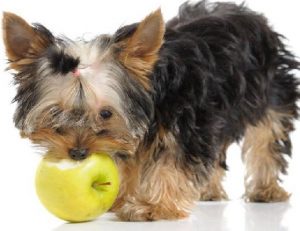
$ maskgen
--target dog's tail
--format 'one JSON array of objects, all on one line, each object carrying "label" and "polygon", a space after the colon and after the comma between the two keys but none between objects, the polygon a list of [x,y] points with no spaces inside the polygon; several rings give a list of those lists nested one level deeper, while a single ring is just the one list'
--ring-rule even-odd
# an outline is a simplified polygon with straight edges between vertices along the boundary
[{"label": "dog's tail", "polygon": [[183,25],[195,20],[211,15],[217,16],[235,12],[240,13],[243,11],[248,11],[250,10],[245,7],[244,3],[243,3],[239,5],[233,3],[227,2],[210,2],[206,0],[202,0],[202,1],[196,3],[192,3],[188,1],[183,3],[179,8],[179,10],[178,15],[169,21],[168,20],[167,27],[170,28],[175,28],[179,26]]}]

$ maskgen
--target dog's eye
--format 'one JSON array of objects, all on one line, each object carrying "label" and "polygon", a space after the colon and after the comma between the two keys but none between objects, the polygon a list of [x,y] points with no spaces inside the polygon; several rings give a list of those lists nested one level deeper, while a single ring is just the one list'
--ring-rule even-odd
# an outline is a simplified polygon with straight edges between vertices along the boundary
[{"label": "dog's eye", "polygon": [[60,127],[58,127],[54,129],[55,133],[60,134],[58,135],[63,135],[64,133],[64,129]]},{"label": "dog's eye", "polygon": [[108,133],[108,130],[104,129],[99,131],[95,134],[98,136],[103,136],[108,135],[109,131]]},{"label": "dog's eye", "polygon": [[116,152],[116,156],[121,159],[124,160],[126,160],[130,158],[129,154],[124,152]]},{"label": "dog's eye", "polygon": [[108,110],[104,109],[105,110],[101,110],[99,114],[101,118],[105,119],[105,120],[110,118],[112,116],[112,112]]}]

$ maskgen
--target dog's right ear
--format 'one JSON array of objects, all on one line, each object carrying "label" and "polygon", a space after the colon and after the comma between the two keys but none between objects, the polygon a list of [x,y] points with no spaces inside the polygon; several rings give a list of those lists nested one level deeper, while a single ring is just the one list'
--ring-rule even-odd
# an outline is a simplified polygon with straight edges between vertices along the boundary
[{"label": "dog's right ear", "polygon": [[16,70],[20,70],[22,67],[31,63],[44,52],[46,48],[53,44],[55,39],[51,33],[47,29],[40,25],[31,26],[24,20],[20,17],[12,13],[4,12],[3,17],[3,37],[7,56],[10,62],[10,67]]}]

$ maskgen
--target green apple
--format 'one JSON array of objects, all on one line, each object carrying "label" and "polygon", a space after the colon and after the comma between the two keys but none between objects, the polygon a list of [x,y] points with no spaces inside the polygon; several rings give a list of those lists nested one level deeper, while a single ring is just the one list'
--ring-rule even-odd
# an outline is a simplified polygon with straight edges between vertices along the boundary
[{"label": "green apple", "polygon": [[56,162],[45,159],[42,160],[36,172],[36,188],[37,194],[43,205],[52,213],[58,217],[67,221],[74,222],[80,222],[92,220],[106,211],[111,207],[117,196],[119,189],[119,177],[117,168],[114,162],[108,154],[104,153],[94,153],[84,160],[80,161],[64,160]]}]

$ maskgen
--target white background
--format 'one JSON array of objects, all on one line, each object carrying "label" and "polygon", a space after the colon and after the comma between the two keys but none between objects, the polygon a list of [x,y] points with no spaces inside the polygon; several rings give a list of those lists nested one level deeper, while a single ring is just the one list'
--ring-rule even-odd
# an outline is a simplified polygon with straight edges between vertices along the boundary
[{"label": "white background", "polygon": [[[0,161],[0,230],[29,230],[33,231],[56,230],[103,230],[104,225],[106,230],[116,230],[121,227],[126,230],[131,228],[138,229],[156,230],[161,229],[192,230],[197,226],[197,230],[300,230],[299,224],[300,214],[300,191],[299,187],[300,167],[300,130],[299,121],[295,126],[299,128],[292,135],[292,140],[294,144],[294,155],[290,165],[288,177],[283,177],[285,189],[293,193],[290,204],[284,204],[264,206],[258,205],[245,205],[240,199],[243,193],[243,178],[244,170],[240,158],[240,151],[238,145],[233,145],[228,151],[228,162],[230,170],[225,181],[225,187],[231,199],[228,203],[207,203],[198,205],[191,217],[185,221],[177,222],[128,224],[121,223],[121,226],[108,215],[93,223],[74,226],[67,225],[47,212],[40,204],[35,194],[34,183],[35,170],[40,158],[28,141],[20,138],[18,132],[14,127],[12,120],[15,105],[10,103],[15,93],[15,89],[12,83],[12,76],[5,72],[6,62],[2,41],[0,42]],[[161,6],[165,20],[167,20],[176,14],[178,7],[184,0],[167,0],[135,1],[131,0],[121,1],[112,0],[108,1],[85,0],[79,1],[65,1],[59,0],[43,1],[25,0],[21,1],[13,0],[0,0],[0,12],[5,11],[13,12],[21,16],[29,22],[38,22],[44,25],[56,35],[64,34],[73,39],[80,36],[87,38],[103,33],[112,33],[122,25],[142,20],[149,13]],[[279,32],[285,35],[288,39],[287,43],[296,55],[300,55],[300,1],[296,0],[273,1],[269,0],[248,0],[247,5],[253,9],[264,13],[269,19],[271,25]],[[197,218],[199,223],[193,223]]]}]

